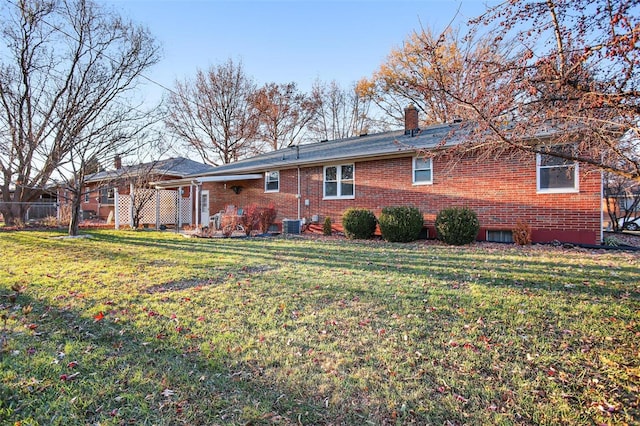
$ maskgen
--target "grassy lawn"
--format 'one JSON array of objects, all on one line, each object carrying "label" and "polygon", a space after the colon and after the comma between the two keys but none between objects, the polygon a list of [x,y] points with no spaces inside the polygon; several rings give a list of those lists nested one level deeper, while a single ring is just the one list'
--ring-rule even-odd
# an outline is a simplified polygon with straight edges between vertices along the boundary
[{"label": "grassy lawn", "polygon": [[[293,425],[432,424],[436,425],[525,424],[639,424],[640,412],[640,254],[543,247],[480,245],[458,248],[437,245],[286,239],[188,239],[171,233],[95,231],[86,239],[55,239],[54,232],[5,232],[0,235],[0,329],[3,339],[0,355],[0,424],[15,425],[181,425],[274,424]],[[22,287],[14,303],[11,287]]]}]

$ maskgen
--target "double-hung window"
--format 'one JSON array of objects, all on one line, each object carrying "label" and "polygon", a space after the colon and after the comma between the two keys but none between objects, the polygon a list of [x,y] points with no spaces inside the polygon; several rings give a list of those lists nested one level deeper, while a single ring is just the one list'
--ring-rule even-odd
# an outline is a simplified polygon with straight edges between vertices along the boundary
[{"label": "double-hung window", "polygon": [[413,157],[413,184],[417,185],[428,184],[433,184],[433,175],[432,158],[417,157]]},{"label": "double-hung window", "polygon": [[114,204],[114,199],[115,197],[114,192],[114,188],[101,188],[100,191],[100,203],[103,204],[109,205],[110,204]]},{"label": "double-hung window", "polygon": [[265,173],[265,192],[279,192],[279,171],[269,171]]},{"label": "double-hung window", "polygon": [[343,165],[324,166],[324,198],[354,198],[355,196],[354,164],[347,164]]},{"label": "double-hung window", "polygon": [[[537,190],[541,193],[557,193],[576,192],[579,190],[578,183],[578,163],[575,161],[548,154],[538,153],[537,156]],[[572,146],[568,145],[565,147],[554,147],[553,149],[559,153],[572,149]]]}]

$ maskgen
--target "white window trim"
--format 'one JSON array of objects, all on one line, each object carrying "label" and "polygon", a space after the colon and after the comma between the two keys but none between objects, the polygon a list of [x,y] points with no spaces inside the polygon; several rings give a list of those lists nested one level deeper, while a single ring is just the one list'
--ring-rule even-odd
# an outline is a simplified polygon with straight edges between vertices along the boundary
[{"label": "white window trim", "polygon": [[[265,172],[264,191],[266,193],[275,193],[280,192],[280,175],[279,170],[271,170],[273,171],[269,171]],[[277,172],[278,174],[278,189],[273,189],[271,190],[267,189],[268,178],[268,174],[272,172]]]},{"label": "white window trim", "polygon": [[[344,164],[334,164],[328,165],[323,167],[323,177],[322,181],[323,195],[323,200],[353,199],[355,199],[356,185],[356,178],[355,163],[346,163]],[[340,192],[342,178],[341,180],[341,171],[343,166],[352,166],[353,172],[353,195],[341,196],[343,195],[331,196],[326,196],[326,169],[329,167],[337,167],[336,176],[337,180],[336,180],[338,191]]]},{"label": "white window trim", "polygon": [[541,166],[541,159],[542,157],[540,153],[536,153],[536,179],[537,193],[542,194],[575,193],[579,193],[579,162],[573,162],[574,170],[574,187],[570,188],[540,188],[540,172],[541,168],[563,167],[565,166]]},{"label": "white window trim", "polygon": [[[433,160],[432,158],[428,158],[430,165],[429,169],[417,169],[416,166],[416,161],[419,159],[424,159],[421,157],[413,157],[412,162],[412,184],[415,185],[432,185],[433,183]],[[430,170],[431,172],[431,179],[428,181],[416,181],[415,176],[416,178],[416,171],[421,171],[423,170]]]}]

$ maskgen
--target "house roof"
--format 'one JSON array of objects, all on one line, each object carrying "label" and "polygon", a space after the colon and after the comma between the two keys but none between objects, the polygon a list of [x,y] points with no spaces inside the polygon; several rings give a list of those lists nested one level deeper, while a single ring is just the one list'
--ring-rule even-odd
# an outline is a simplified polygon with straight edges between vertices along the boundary
[{"label": "house roof", "polygon": [[177,157],[131,166],[126,166],[119,169],[99,172],[90,176],[85,180],[87,183],[94,182],[105,181],[147,174],[159,175],[171,177],[182,178],[193,175],[201,175],[215,169],[215,167],[188,159],[181,157]]},{"label": "house roof", "polygon": [[192,175],[193,177],[212,176],[262,172],[277,169],[281,169],[318,164],[326,164],[334,162],[405,156],[421,150],[431,150],[443,146],[444,142],[448,146],[457,144],[460,139],[459,135],[452,135],[452,131],[458,128],[459,124],[445,124],[432,126],[417,131],[413,136],[402,131],[395,131],[324,142],[294,146],[259,155],[216,167],[206,172]]}]

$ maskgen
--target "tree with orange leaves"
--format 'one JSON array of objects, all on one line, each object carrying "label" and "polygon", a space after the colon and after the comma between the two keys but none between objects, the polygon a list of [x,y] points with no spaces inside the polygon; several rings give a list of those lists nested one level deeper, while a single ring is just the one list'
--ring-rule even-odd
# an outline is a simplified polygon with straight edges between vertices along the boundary
[{"label": "tree with orange leaves", "polygon": [[440,85],[456,92],[474,93],[478,89],[482,89],[475,80],[475,75],[467,69],[465,61],[499,61],[499,53],[492,48],[487,37],[469,37],[462,40],[454,29],[448,29],[439,35],[428,29],[423,29],[408,36],[401,47],[392,50],[385,61],[373,75],[371,79],[366,79],[361,82],[359,88],[366,91],[366,95],[372,98],[378,107],[396,124],[401,124],[404,119],[404,109],[409,103],[414,105],[423,113],[425,125],[441,123],[471,117],[467,109],[439,89]]},{"label": "tree with orange leaves", "polygon": [[491,36],[490,50],[502,54],[487,58],[466,54],[460,58],[467,80],[463,85],[450,84],[451,78],[460,69],[442,58],[441,50],[446,46],[446,38],[440,37],[433,43],[423,43],[421,52],[434,67],[433,78],[417,82],[405,81],[413,90],[424,95],[442,98],[457,105],[468,120],[468,126],[461,126],[472,134],[460,148],[475,149],[488,154],[505,149],[529,153],[549,154],[567,161],[575,161],[640,182],[640,142],[638,124],[640,116],[640,57],[638,49],[640,38],[640,3],[636,0],[512,0],[488,9],[486,13],[471,22],[474,32],[484,27]]}]

